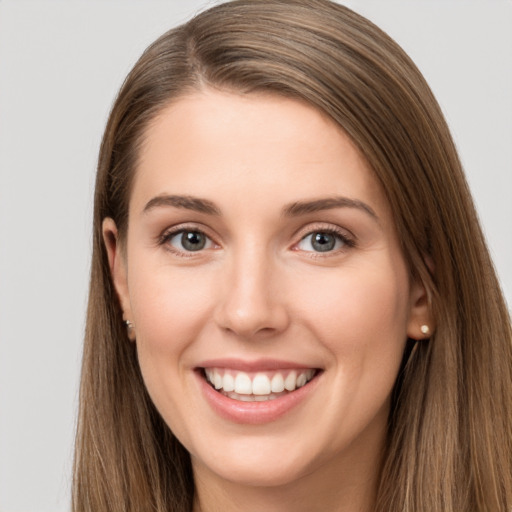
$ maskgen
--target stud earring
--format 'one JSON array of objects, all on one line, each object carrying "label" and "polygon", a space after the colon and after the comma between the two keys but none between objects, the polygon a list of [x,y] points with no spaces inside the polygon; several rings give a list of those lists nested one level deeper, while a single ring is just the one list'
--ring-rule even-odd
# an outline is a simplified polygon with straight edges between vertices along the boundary
[{"label": "stud earring", "polygon": [[129,330],[133,329],[133,325],[129,320],[125,320],[124,322],[127,327]]},{"label": "stud earring", "polygon": [[426,335],[427,334],[428,334],[430,330],[428,325],[425,324],[420,327],[421,332]]}]

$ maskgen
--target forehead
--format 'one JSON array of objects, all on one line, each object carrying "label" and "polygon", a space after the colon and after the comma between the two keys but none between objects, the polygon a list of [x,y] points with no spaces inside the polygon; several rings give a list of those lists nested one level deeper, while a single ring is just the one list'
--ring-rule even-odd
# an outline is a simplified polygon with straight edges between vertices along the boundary
[{"label": "forehead", "polygon": [[371,202],[378,209],[386,209],[386,203],[378,183],[364,158],[344,131],[327,116],[304,102],[275,95],[261,94],[243,94],[206,90],[182,97],[164,108],[147,129],[141,150],[134,184],[131,209],[140,210],[149,199],[160,194],[179,194],[206,197],[218,201],[240,198],[254,202],[263,198],[276,204],[308,198],[341,195]]}]

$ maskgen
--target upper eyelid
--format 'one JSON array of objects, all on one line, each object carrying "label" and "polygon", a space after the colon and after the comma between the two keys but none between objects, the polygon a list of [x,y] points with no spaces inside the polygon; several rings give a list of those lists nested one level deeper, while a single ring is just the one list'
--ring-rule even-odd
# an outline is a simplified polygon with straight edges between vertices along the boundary
[{"label": "upper eyelid", "polygon": [[328,232],[333,233],[345,238],[355,241],[357,237],[348,229],[329,222],[318,222],[316,223],[311,223],[297,230],[294,236],[299,238],[301,240],[307,236],[316,232]]},{"label": "upper eyelid", "polygon": [[162,241],[167,239],[180,233],[186,231],[194,232],[198,232],[203,234],[210,239],[215,243],[217,243],[212,235],[207,227],[200,224],[194,223],[183,223],[174,226],[168,227],[161,232],[158,236],[158,240]]}]

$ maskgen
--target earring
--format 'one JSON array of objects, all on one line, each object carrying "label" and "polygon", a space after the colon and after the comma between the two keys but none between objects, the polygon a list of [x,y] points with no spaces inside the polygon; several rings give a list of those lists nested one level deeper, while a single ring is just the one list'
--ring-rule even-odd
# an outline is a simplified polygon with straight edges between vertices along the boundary
[{"label": "earring", "polygon": [[428,325],[425,324],[420,327],[421,332],[425,335],[427,335],[428,334],[430,330]]},{"label": "earring", "polygon": [[125,320],[124,322],[127,327],[129,330],[133,329],[133,325],[129,320]]}]

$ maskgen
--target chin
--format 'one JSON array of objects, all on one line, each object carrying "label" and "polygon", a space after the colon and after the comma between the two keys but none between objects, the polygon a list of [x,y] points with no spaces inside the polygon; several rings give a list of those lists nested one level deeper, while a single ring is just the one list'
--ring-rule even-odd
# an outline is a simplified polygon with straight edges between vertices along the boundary
[{"label": "chin", "polygon": [[277,439],[256,439],[248,437],[227,445],[218,442],[216,450],[202,453],[206,454],[204,458],[193,457],[194,462],[221,479],[239,485],[255,487],[274,487],[285,486],[294,482],[311,473],[318,464],[314,457],[309,457],[307,448],[300,441],[290,443]]},{"label": "chin", "polygon": [[274,460],[260,465],[238,464],[227,467],[209,467],[210,471],[214,472],[223,480],[231,482],[237,485],[251,487],[279,487],[286,486],[295,482],[308,473],[285,460],[284,462]]}]

